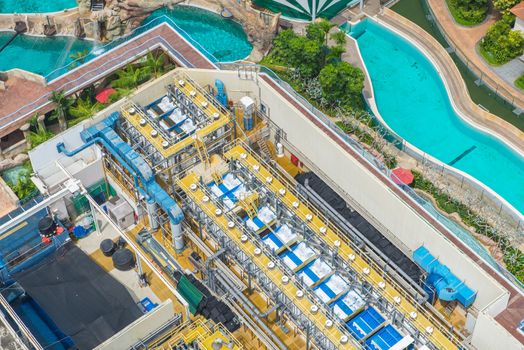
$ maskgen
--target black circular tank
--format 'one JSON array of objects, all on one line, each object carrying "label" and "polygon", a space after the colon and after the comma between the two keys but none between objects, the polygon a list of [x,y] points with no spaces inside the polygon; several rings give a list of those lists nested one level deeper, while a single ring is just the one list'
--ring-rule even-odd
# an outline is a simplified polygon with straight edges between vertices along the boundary
[{"label": "black circular tank", "polygon": [[129,249],[125,248],[120,248],[122,249],[117,249],[114,253],[112,257],[113,261],[113,264],[116,269],[123,271],[127,271],[132,269],[135,265],[135,259],[134,255]]},{"label": "black circular tank", "polygon": [[114,242],[110,239],[104,239],[100,244],[100,249],[105,256],[108,257],[112,256],[116,249],[116,246]]},{"label": "black circular tank", "polygon": [[51,217],[47,216],[39,220],[38,227],[40,235],[48,238],[54,236],[56,228],[56,224]]}]

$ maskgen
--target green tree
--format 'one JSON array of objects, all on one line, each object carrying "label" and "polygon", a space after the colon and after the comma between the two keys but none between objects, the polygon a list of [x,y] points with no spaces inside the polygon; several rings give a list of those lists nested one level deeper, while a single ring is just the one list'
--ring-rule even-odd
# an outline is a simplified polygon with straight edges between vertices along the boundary
[{"label": "green tree", "polygon": [[149,75],[155,78],[159,77],[164,73],[167,62],[167,57],[163,52],[159,52],[155,53],[151,52],[147,54],[143,69]]},{"label": "green tree", "polygon": [[362,71],[346,62],[339,62],[334,64],[329,64],[322,69],[319,75],[319,79],[322,89],[323,96],[328,102],[343,105],[361,103],[361,93],[364,86],[364,75]]},{"label": "green tree", "polygon": [[321,44],[327,45],[328,37],[329,32],[335,25],[324,19],[319,20],[321,21],[311,23],[306,26],[306,37],[312,40],[314,40]]},{"label": "green tree", "polygon": [[305,37],[296,37],[290,41],[290,48],[292,55],[291,59],[289,63],[299,71],[304,77],[312,77],[317,76],[322,66],[323,60],[323,53],[322,46],[317,41],[311,40]]},{"label": "green tree", "polygon": [[69,109],[69,115],[74,118],[74,121],[70,124],[74,125],[92,116],[103,108],[103,105],[97,102],[93,102],[87,95],[84,99],[80,98],[76,100],[76,101]]},{"label": "green tree", "polygon": [[477,24],[483,21],[487,15],[488,9],[488,0],[447,0],[448,7],[455,20],[460,24],[465,25],[472,25]]},{"label": "green tree", "polygon": [[85,63],[86,57],[89,53],[89,52],[87,49],[82,51],[78,51],[70,55],[70,59],[73,61],[69,67],[71,68],[69,69],[73,69]]},{"label": "green tree", "polygon": [[345,33],[342,31],[338,31],[336,32],[331,34],[330,38],[334,41],[337,46],[345,46],[347,39],[346,33]]},{"label": "green tree", "polygon": [[520,31],[512,30],[507,15],[503,20],[499,20],[489,28],[485,36],[481,41],[480,45],[481,51],[488,62],[496,64],[503,64],[514,58],[523,54],[524,50],[524,36]]},{"label": "green tree", "polygon": [[334,63],[342,61],[341,60],[342,54],[346,51],[344,46],[338,45],[330,48],[329,52],[326,58],[326,63],[331,64],[329,63]]},{"label": "green tree", "polygon": [[111,84],[113,88],[133,89],[138,87],[142,82],[146,81],[149,77],[147,70],[140,67],[136,67],[132,65],[129,65],[124,68],[116,71],[117,79],[113,80]]},{"label": "green tree", "polygon": [[71,104],[71,100],[66,97],[64,91],[53,91],[50,96],[49,100],[54,103],[56,107],[55,109],[57,117],[58,118],[61,130],[65,130],[67,127],[66,119],[66,115],[67,111]]}]

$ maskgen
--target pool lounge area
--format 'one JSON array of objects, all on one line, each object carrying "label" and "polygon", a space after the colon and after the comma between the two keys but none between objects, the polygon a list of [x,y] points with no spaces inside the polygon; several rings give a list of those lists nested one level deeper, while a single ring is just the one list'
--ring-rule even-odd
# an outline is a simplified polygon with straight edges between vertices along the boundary
[{"label": "pool lounge area", "polygon": [[471,176],[495,192],[522,214],[524,209],[524,158],[501,140],[484,132],[465,121],[453,108],[444,83],[430,60],[418,49],[402,37],[374,21],[367,19],[352,27],[350,34],[356,40],[372,82],[375,100],[381,118],[395,133],[422,152],[426,153],[445,164]]}]

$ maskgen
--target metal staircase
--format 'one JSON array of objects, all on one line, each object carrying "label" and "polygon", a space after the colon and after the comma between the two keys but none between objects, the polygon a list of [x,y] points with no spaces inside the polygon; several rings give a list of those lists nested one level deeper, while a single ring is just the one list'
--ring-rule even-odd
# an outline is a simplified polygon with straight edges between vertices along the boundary
[{"label": "metal staircase", "polygon": [[202,162],[205,166],[207,168],[211,165],[208,152],[204,142],[202,140],[198,135],[194,135],[194,143],[199,157]]}]

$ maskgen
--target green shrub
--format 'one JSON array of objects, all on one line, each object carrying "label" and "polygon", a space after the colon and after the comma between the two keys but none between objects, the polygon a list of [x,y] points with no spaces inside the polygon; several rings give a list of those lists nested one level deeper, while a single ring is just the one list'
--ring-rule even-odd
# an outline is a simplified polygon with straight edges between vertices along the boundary
[{"label": "green shrub", "polygon": [[524,75],[521,75],[520,77],[516,79],[514,83],[519,89],[524,90]]},{"label": "green shrub", "polygon": [[485,36],[480,43],[480,52],[489,64],[503,64],[523,54],[524,50],[524,36],[520,31],[512,30],[511,25],[511,17],[505,15],[503,19],[498,21],[489,28]]},{"label": "green shrub", "polygon": [[361,93],[364,86],[364,75],[362,71],[346,62],[339,62],[334,64],[330,64],[324,67],[320,72],[319,79],[322,89],[322,95],[329,103],[336,103],[340,105],[353,104],[361,99]]},{"label": "green shrub", "polygon": [[511,243],[507,238],[500,236],[492,226],[485,220],[475,214],[465,205],[453,199],[449,196],[441,191],[429,181],[424,178],[418,171],[412,171],[414,176],[413,187],[421,190],[431,195],[435,200],[439,208],[448,214],[457,213],[465,224],[473,228],[477,233],[488,237],[498,244],[504,254],[503,261],[508,271],[514,275],[519,281],[524,282],[524,254],[520,249],[513,247]]},{"label": "green shrub", "polygon": [[488,4],[487,0],[446,0],[449,9],[456,22],[462,25],[471,26],[482,22],[486,18],[488,10]]}]

